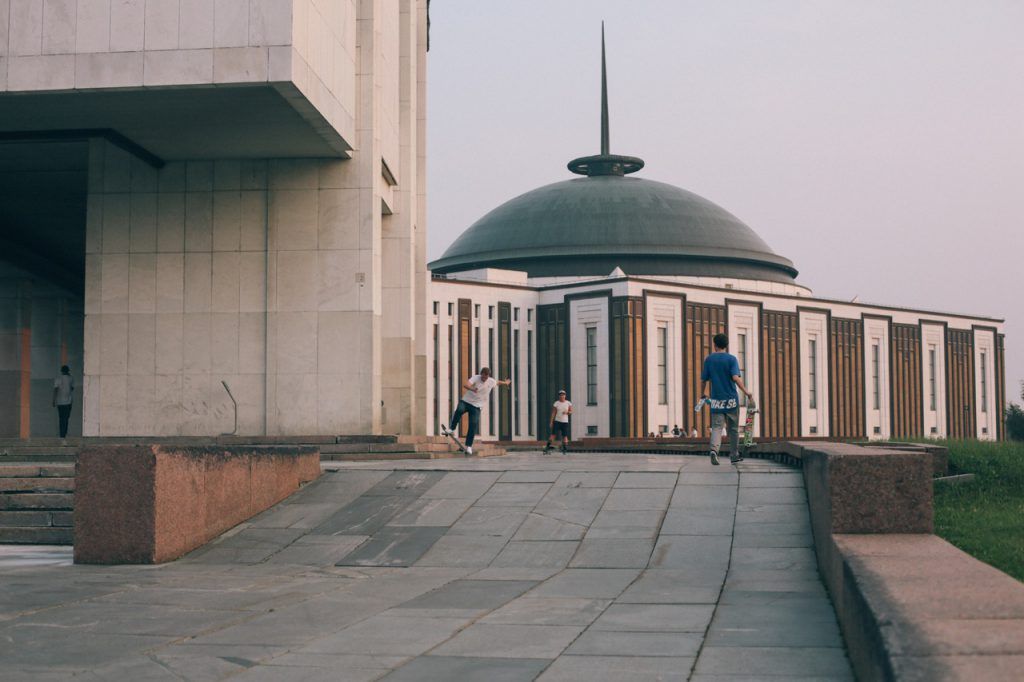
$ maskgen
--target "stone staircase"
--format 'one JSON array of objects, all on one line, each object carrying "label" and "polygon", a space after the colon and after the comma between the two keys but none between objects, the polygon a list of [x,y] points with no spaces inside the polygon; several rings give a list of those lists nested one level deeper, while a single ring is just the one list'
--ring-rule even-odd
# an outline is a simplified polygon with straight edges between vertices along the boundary
[{"label": "stone staircase", "polygon": [[[464,456],[446,436],[379,436],[369,443],[367,437],[349,437],[339,436],[336,443],[323,443],[318,445],[321,453],[321,461],[363,461],[413,459],[444,459]],[[506,454],[504,448],[492,444],[478,442],[474,447],[473,457],[492,457]]]},{"label": "stone staircase", "polygon": [[[0,544],[72,544],[75,463],[79,449],[88,445],[161,443],[171,445],[249,444],[260,445],[310,445],[320,448],[321,461],[369,461],[415,459],[445,459],[465,456],[444,436],[367,436],[257,437],[223,436],[212,438],[99,438],[77,439],[35,438],[30,440],[0,439]],[[489,443],[478,443],[474,448],[474,458],[506,455],[504,448]]]},{"label": "stone staircase", "polygon": [[66,462],[33,462],[11,463],[0,460],[0,544],[52,544],[71,545],[73,536],[73,511],[75,464]]}]

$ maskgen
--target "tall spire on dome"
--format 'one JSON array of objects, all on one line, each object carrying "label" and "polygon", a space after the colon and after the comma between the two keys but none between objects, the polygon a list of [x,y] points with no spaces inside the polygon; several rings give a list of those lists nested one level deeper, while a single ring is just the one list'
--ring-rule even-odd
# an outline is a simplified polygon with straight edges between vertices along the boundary
[{"label": "tall spire on dome", "polygon": [[568,169],[573,173],[590,176],[620,176],[637,171],[644,167],[644,160],[635,157],[610,154],[610,142],[607,85],[606,55],[605,42],[604,22],[602,20],[601,31],[601,125],[600,154],[591,156],[577,158],[569,162]]},{"label": "tall spire on dome", "polygon": [[609,128],[606,63],[605,42],[604,21],[602,21],[601,28],[601,155],[606,156],[610,154]]}]

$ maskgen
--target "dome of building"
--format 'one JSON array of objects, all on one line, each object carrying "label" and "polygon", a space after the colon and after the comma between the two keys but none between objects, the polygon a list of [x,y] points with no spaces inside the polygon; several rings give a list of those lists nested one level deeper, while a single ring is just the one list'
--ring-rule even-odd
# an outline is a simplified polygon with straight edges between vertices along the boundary
[{"label": "dome of building", "polygon": [[628,275],[715,277],[793,283],[797,273],[791,261],[776,254],[750,227],[713,202],[676,186],[650,180],[624,177],[644,167],[640,158],[609,153],[607,86],[602,26],[601,154],[571,160],[568,170],[587,177],[546,185],[511,199],[479,219],[451,244],[442,257],[428,265],[432,272],[442,274],[489,268],[526,271],[530,277],[603,276],[620,267]]},{"label": "dome of building", "polygon": [[614,174],[599,174],[550,184],[517,196],[486,214],[456,239],[440,259],[430,264],[432,272],[447,273],[490,267],[527,271],[531,277],[606,275],[618,266],[628,275],[678,275],[738,278],[792,283],[797,273],[790,261],[776,254],[753,230],[723,208],[691,192],[669,184]]}]

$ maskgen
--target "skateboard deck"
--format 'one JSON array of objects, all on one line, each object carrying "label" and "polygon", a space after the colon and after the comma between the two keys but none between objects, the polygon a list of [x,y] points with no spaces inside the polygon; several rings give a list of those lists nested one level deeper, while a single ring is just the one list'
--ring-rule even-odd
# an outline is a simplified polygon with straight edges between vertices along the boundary
[{"label": "skateboard deck", "polygon": [[758,410],[756,404],[751,400],[747,403],[744,427],[744,437],[743,444],[745,448],[750,448],[753,444],[754,433],[753,428],[755,416]]},{"label": "skateboard deck", "polygon": [[454,431],[448,430],[446,434],[445,434],[449,440],[455,444],[459,451],[465,453],[466,447],[459,438]]}]

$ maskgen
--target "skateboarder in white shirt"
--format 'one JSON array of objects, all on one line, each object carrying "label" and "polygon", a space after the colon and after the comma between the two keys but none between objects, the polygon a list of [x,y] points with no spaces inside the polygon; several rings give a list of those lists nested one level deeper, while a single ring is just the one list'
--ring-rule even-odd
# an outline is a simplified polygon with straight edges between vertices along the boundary
[{"label": "skateboarder in white shirt", "polygon": [[498,385],[507,386],[511,384],[511,379],[497,380],[491,377],[489,367],[482,367],[479,374],[469,378],[463,385],[466,391],[460,400],[451,418],[450,426],[440,425],[441,433],[446,436],[453,436],[456,431],[459,422],[464,414],[469,414],[469,423],[465,443],[465,453],[468,457],[473,454],[472,445],[476,434],[479,428],[480,413],[481,409],[488,399],[491,390]]},{"label": "skateboarder in white shirt", "polygon": [[550,424],[551,434],[545,446],[543,453],[547,455],[552,448],[552,441],[557,438],[561,437],[561,450],[563,455],[567,454],[567,447],[570,436],[569,422],[570,416],[573,411],[572,403],[566,399],[566,390],[561,390],[558,395],[558,399],[553,405],[551,415]]}]

